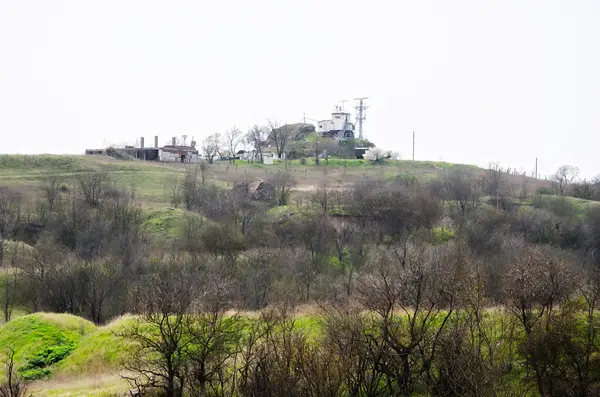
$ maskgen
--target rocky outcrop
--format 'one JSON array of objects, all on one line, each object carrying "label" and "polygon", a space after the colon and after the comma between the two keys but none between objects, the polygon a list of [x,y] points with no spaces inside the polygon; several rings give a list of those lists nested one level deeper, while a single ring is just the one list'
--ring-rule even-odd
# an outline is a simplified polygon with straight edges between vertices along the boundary
[{"label": "rocky outcrop", "polygon": [[232,192],[235,197],[239,199],[247,199],[264,202],[272,202],[276,197],[275,187],[270,183],[259,179],[251,182],[238,182],[233,187]]},{"label": "rocky outcrop", "polygon": [[303,141],[310,135],[316,131],[316,127],[312,124],[306,123],[296,123],[292,124],[286,124],[280,127],[280,129],[290,130],[290,137],[292,141]]}]

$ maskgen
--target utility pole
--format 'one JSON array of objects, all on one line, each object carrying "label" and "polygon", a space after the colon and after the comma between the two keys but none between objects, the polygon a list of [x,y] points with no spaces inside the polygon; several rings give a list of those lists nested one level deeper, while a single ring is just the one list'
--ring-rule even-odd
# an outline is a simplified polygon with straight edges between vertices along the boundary
[{"label": "utility pole", "polygon": [[362,140],[364,139],[363,130],[363,123],[365,119],[366,121],[366,110],[369,106],[364,105],[364,100],[368,99],[368,97],[362,97],[360,98],[355,98],[355,100],[359,101],[359,104],[355,107],[356,111],[356,120],[358,124],[359,130],[359,139]]},{"label": "utility pole", "polygon": [[306,117],[304,112],[303,115],[303,123],[306,124]]},{"label": "utility pole", "polygon": [[412,157],[412,161],[416,160],[415,159],[415,131],[413,131],[413,144]]},{"label": "utility pole", "polygon": [[538,159],[536,156],[535,163],[535,179],[538,179]]}]

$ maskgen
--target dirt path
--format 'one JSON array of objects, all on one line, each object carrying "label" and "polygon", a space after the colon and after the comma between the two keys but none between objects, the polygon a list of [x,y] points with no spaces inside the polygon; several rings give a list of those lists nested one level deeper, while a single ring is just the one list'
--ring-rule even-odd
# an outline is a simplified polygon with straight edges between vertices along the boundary
[{"label": "dirt path", "polygon": [[53,380],[34,382],[28,389],[29,393],[35,396],[48,397],[52,396],[75,397],[109,396],[126,395],[131,386],[117,374],[99,374],[97,375],[90,375],[82,377],[64,378]]}]

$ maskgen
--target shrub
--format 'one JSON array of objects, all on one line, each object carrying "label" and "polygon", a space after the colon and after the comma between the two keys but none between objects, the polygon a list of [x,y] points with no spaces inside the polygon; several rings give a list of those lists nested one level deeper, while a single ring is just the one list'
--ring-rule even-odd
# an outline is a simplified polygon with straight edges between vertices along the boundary
[{"label": "shrub", "polygon": [[432,229],[432,239],[435,244],[441,244],[445,243],[449,241],[453,238],[455,237],[455,232],[451,229],[443,227],[439,227]]},{"label": "shrub", "polygon": [[551,187],[540,187],[540,188],[536,190],[536,194],[539,195],[552,195],[556,193]]},{"label": "shrub", "polygon": [[391,158],[392,154],[391,155],[391,151],[386,151],[380,148],[374,147],[376,148],[371,148],[367,150],[363,156],[364,159],[373,162],[381,162],[387,159]]},{"label": "shrub", "polygon": [[62,360],[74,350],[76,346],[71,343],[64,345],[60,345],[48,347],[37,353],[28,360],[27,364],[19,369],[20,372],[24,380],[34,380],[43,378],[49,375],[51,371],[48,367]]}]

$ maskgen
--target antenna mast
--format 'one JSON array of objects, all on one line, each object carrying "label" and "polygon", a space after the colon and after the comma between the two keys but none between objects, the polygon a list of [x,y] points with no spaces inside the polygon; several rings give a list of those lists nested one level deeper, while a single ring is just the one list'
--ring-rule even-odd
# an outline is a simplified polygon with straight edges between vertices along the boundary
[{"label": "antenna mast", "polygon": [[368,97],[363,97],[361,98],[355,98],[356,101],[359,101],[359,104],[355,107],[356,111],[356,120],[358,124],[359,130],[359,139],[362,140],[364,139],[363,130],[363,123],[365,119],[366,121],[366,109],[369,107],[364,104],[364,100],[368,99]]}]

